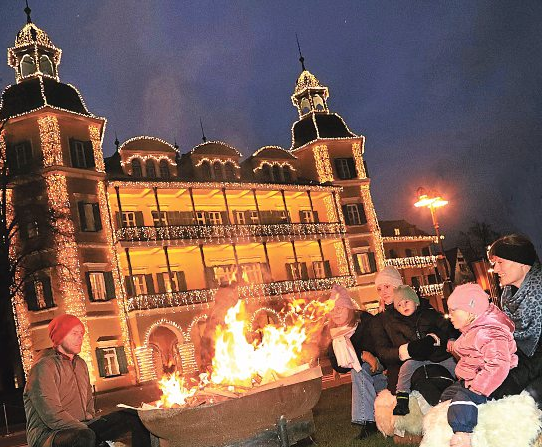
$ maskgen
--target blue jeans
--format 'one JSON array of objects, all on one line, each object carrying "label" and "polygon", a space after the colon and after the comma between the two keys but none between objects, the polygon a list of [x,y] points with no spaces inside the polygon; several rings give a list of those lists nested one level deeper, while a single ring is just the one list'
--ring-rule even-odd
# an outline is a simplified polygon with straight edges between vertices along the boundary
[{"label": "blue jeans", "polygon": [[374,412],[374,402],[377,394],[386,387],[387,383],[386,376],[382,373],[371,375],[370,367],[368,363],[363,362],[361,371],[357,372],[353,369],[351,370],[352,388],[352,422],[364,424],[369,421],[375,421]]},{"label": "blue jeans", "polygon": [[410,359],[405,361],[401,366],[399,372],[396,390],[398,392],[403,392],[410,393],[411,389],[411,380],[412,376],[417,369],[423,365],[438,364],[445,367],[450,373],[455,380],[455,371],[456,363],[453,357],[451,357],[439,363],[428,361],[421,361]]}]

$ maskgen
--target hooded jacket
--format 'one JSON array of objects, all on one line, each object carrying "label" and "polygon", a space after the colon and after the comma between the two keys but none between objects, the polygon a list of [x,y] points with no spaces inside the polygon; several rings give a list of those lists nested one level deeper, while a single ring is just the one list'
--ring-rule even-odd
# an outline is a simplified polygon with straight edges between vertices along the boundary
[{"label": "hooded jacket", "polygon": [[82,421],[89,421],[95,416],[95,412],[92,393],[87,365],[81,357],[75,355],[72,360],[52,348],[47,348],[30,370],[23,396],[24,405],[27,422],[27,441],[29,447],[49,447],[52,443],[52,436],[56,431],[73,428],[88,428]]},{"label": "hooded jacket", "polygon": [[518,358],[516,354],[516,343],[513,336],[514,324],[505,314],[491,303],[486,312],[477,317],[473,322],[461,329],[462,335],[453,343],[453,350],[460,358],[455,371],[457,377],[463,379],[466,387],[479,394],[489,396],[497,387],[501,385],[511,369],[517,366]]}]

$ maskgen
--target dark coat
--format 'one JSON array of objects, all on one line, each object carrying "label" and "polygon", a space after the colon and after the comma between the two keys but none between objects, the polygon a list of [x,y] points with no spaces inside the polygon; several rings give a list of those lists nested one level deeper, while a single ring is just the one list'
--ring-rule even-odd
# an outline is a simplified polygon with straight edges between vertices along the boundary
[{"label": "dark coat", "polygon": [[399,358],[398,347],[394,346],[388,334],[385,329],[386,322],[394,310],[393,304],[385,306],[385,309],[374,317],[374,322],[372,327],[373,331],[372,336],[376,351],[377,356],[385,368],[387,377],[387,387],[390,392],[395,393],[399,370],[402,362]]},{"label": "dark coat", "polygon": [[[363,363],[362,358],[361,359],[363,351],[368,351],[376,356],[374,341],[372,336],[375,317],[366,312],[362,312],[358,315],[360,319],[357,327],[350,339],[360,363],[361,365]],[[328,356],[334,370],[340,373],[346,373],[351,370],[348,368],[344,368],[339,366],[331,343],[328,348]]]},{"label": "dark coat", "polygon": [[420,304],[412,315],[408,316],[404,316],[394,309],[386,312],[387,314],[384,323],[384,328],[390,339],[392,344],[396,350],[398,358],[398,348],[402,345],[426,337],[429,333],[433,333],[439,337],[440,341],[440,346],[435,348],[434,352],[425,360],[437,363],[442,361],[452,356],[446,350],[448,340],[458,338],[460,334],[453,327],[450,321],[430,306],[425,300],[421,300]]}]

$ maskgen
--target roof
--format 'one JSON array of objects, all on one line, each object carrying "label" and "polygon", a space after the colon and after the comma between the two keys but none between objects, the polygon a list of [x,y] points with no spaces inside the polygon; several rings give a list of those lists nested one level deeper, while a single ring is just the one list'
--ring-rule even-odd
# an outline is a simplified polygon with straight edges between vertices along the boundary
[{"label": "roof", "polygon": [[300,147],[319,138],[349,138],[358,136],[350,131],[340,116],[334,113],[321,113],[316,112],[308,114],[294,124],[292,130],[292,149]]},{"label": "roof", "polygon": [[174,146],[167,142],[159,138],[154,137],[150,136],[139,136],[128,139],[119,146],[119,151],[125,151],[132,150],[130,151],[167,152],[171,152],[175,153],[177,152]]},{"label": "roof", "polygon": [[296,82],[296,85],[294,91],[294,95],[301,92],[307,88],[314,87],[319,87],[323,88],[318,79],[311,73],[307,70],[304,70],[299,76]]},{"label": "roof", "polygon": [[15,40],[15,47],[20,47],[35,43],[48,47],[55,48],[52,42],[47,34],[33,23],[31,21],[30,23],[26,23],[23,27],[18,33]]},{"label": "roof", "polygon": [[277,159],[297,159],[297,157],[290,152],[280,147],[276,146],[264,146],[252,154],[249,158]]},{"label": "roof", "polygon": [[8,87],[3,91],[0,109],[0,119],[5,119],[29,112],[45,106],[50,106],[85,115],[92,116],[87,109],[79,92],[72,85],[61,83],[51,78],[38,76]]},{"label": "roof", "polygon": [[219,141],[208,141],[210,142],[205,142],[198,145],[193,148],[190,153],[194,155],[223,155],[237,157],[241,157],[242,155],[238,150],[231,146],[226,143]]},{"label": "roof", "polygon": [[410,223],[405,220],[379,220],[379,224],[381,231],[382,237],[392,237],[397,236],[395,233],[395,229],[398,228],[400,232],[400,236],[429,236],[429,234],[420,229],[415,225]]}]

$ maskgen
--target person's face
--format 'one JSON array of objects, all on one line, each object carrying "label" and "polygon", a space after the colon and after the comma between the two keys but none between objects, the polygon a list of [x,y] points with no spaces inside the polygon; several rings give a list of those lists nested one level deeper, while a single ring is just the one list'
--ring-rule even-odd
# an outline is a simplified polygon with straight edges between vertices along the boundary
[{"label": "person's face", "polygon": [[384,303],[384,304],[388,305],[393,303],[393,292],[394,288],[392,285],[388,284],[379,284],[377,287],[377,292],[380,298]]},{"label": "person's face", "polygon": [[83,341],[84,329],[81,325],[77,325],[69,331],[62,341],[58,347],[59,351],[71,357],[72,356],[79,353],[81,351],[82,341]]},{"label": "person's face", "polygon": [[473,315],[465,310],[459,309],[449,309],[449,313],[450,319],[453,325],[456,329],[460,330],[469,324],[473,321]]},{"label": "person's face", "polygon": [[353,310],[345,307],[336,307],[331,311],[330,315],[333,322],[336,326],[342,326],[346,325],[350,322]]},{"label": "person's face", "polygon": [[500,282],[502,286],[513,285],[519,288],[521,285],[531,267],[530,266],[496,256],[492,256],[491,261],[494,264],[493,269],[496,274],[498,274]]},{"label": "person's face", "polygon": [[413,314],[415,311],[417,306],[416,305],[413,301],[407,300],[402,300],[395,304],[395,306],[397,311],[401,314],[405,316],[409,316]]}]

